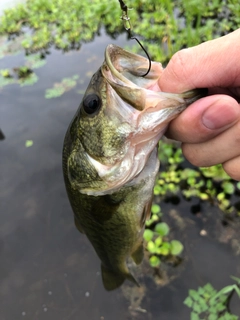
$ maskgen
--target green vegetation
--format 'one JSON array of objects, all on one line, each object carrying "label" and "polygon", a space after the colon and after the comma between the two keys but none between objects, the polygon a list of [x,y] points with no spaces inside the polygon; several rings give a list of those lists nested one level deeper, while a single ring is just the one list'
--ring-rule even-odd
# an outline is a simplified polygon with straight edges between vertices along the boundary
[{"label": "green vegetation", "polygon": [[[0,34],[17,36],[24,32],[25,35],[21,42],[22,47],[28,52],[33,52],[45,50],[53,45],[57,48],[65,50],[79,49],[82,42],[92,40],[103,25],[109,34],[115,35],[123,31],[123,27],[119,19],[121,14],[119,5],[117,1],[97,0],[88,1],[68,0],[32,0],[13,9],[7,10],[1,19]],[[126,5],[134,9],[129,12],[134,32],[144,38],[154,59],[165,61],[176,51],[186,46],[190,46],[226,33],[236,28],[240,21],[240,5],[238,0],[232,0],[225,3],[219,0],[204,0],[200,2],[196,0],[181,0],[173,1],[169,0],[157,1],[153,0],[147,1],[133,0]]]},{"label": "green vegetation", "polygon": [[[0,19],[0,42],[1,46],[0,53],[0,58],[6,55],[19,53],[24,49],[30,60],[30,54],[39,53],[43,60],[50,48],[54,47],[64,52],[70,50],[79,50],[83,42],[91,41],[103,26],[107,33],[113,37],[125,31],[120,19],[121,13],[118,1],[96,0],[89,1],[69,0],[31,0],[12,9],[6,10],[4,15]],[[196,0],[170,0],[154,1],[133,0],[125,3],[134,10],[129,11],[133,32],[142,37],[144,44],[152,59],[166,63],[173,53],[184,47],[188,47],[227,33],[237,28],[240,21],[240,4],[238,0],[231,0],[224,2],[217,0],[204,0],[200,2]],[[8,77],[1,76],[0,86],[6,85],[15,82]],[[32,75],[28,85],[38,79]],[[141,49],[136,45],[130,50],[137,51]],[[39,60],[38,68],[45,63]]]},{"label": "green vegetation", "polygon": [[208,168],[193,168],[193,169],[184,167],[184,160],[181,149],[177,147],[175,143],[166,143],[160,140],[159,147],[159,156],[162,166],[167,170],[161,170],[154,189],[154,194],[160,197],[164,197],[178,194],[183,196],[185,199],[189,199],[193,197],[198,197],[199,202],[206,201],[218,206],[221,211],[225,214],[232,217],[236,216],[240,216],[240,210],[239,203],[234,203],[233,195],[240,195],[240,183],[232,180],[225,172],[220,165],[213,166]]},{"label": "green vegetation", "polygon": [[76,80],[80,77],[77,75],[72,76],[74,77],[69,78],[65,78],[59,83],[55,83],[53,88],[49,89],[47,89],[45,94],[45,98],[49,98],[58,97],[62,95],[63,93],[68,91],[75,87],[77,83],[77,81]]},{"label": "green vegetation", "polygon": [[[207,201],[214,205],[219,207],[225,219],[231,219],[240,217],[240,202],[234,203],[234,195],[240,195],[240,183],[232,180],[224,171],[221,165],[218,165],[207,168],[190,168],[186,167],[186,163],[181,150],[175,143],[159,141],[159,156],[161,163],[161,168],[154,187],[154,194],[158,202],[176,197],[182,198],[188,200],[192,198],[197,198],[200,204]],[[146,248],[149,253],[149,261],[152,267],[159,267],[162,256],[169,258],[174,255],[180,255],[183,249],[183,245],[177,240],[169,241],[169,228],[166,223],[162,222],[164,217],[158,204],[152,205],[152,215],[150,220],[146,224],[146,229],[144,234],[144,238],[146,242]],[[159,226],[164,226],[162,230],[159,233]]]},{"label": "green vegetation", "polygon": [[190,320],[237,320],[238,316],[231,314],[229,307],[229,302],[235,292],[240,300],[240,287],[239,289],[240,282],[240,278],[232,277],[237,283],[232,285],[227,286],[217,292],[209,283],[202,287],[198,288],[198,290],[189,290],[189,296],[185,299],[184,304],[188,307],[192,309]]},{"label": "green vegetation", "polygon": [[26,56],[25,59],[25,64],[22,66],[13,68],[12,70],[8,69],[1,69],[0,72],[0,87],[3,87],[4,85],[13,84],[19,84],[20,86],[31,85],[37,82],[38,78],[36,74],[34,73],[34,69],[40,68],[41,66],[45,65],[46,61],[42,55],[38,53],[39,54],[34,54],[30,56]]},{"label": "green vegetation", "polygon": [[26,140],[25,143],[25,147],[27,148],[32,147],[33,143],[33,141],[31,140]]},{"label": "green vegetation", "polygon": [[[170,230],[168,225],[164,222],[158,222],[156,225],[156,221],[158,221],[158,218],[156,218],[160,212],[155,213],[147,224],[147,227],[144,233],[144,238],[147,243],[147,249],[150,254],[149,260],[151,267],[158,267],[161,262],[161,257],[172,256],[176,256],[181,253],[183,249],[183,245],[178,240],[173,240],[169,241],[167,236],[168,236]],[[159,205],[154,204],[152,211],[156,210],[155,208],[159,207],[159,211],[160,209]],[[153,223],[154,225],[153,231],[150,229]]]}]

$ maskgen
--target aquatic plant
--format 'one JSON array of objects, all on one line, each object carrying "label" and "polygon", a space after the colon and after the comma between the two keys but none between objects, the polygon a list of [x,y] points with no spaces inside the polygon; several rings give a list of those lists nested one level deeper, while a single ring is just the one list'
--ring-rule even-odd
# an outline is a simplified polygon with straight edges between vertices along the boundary
[{"label": "aquatic plant", "polygon": [[202,320],[200,319],[209,320],[237,320],[238,316],[234,315],[230,312],[229,307],[230,300],[235,292],[240,300],[240,287],[239,289],[240,282],[240,278],[233,277],[231,278],[237,282],[237,284],[229,285],[217,292],[210,283],[202,287],[199,287],[198,290],[189,290],[188,297],[184,300],[184,304],[188,307],[192,309],[190,320],[194,320]]},{"label": "aquatic plant", "polygon": [[37,75],[33,73],[33,72],[29,67],[25,66],[21,66],[18,68],[14,68],[13,70],[5,69],[1,69],[0,72],[0,88],[6,85],[13,84],[18,84],[21,86],[31,85],[37,82],[39,80],[38,79]]},{"label": "aquatic plant", "polygon": [[6,85],[12,84],[16,82],[16,81],[13,77],[10,70],[8,69],[1,69],[0,72],[0,88]]},{"label": "aquatic plant", "polygon": [[[64,1],[54,0],[31,0],[12,9],[6,10],[1,19],[0,34],[19,35],[24,32],[25,36],[22,42],[22,47],[28,52],[34,52],[43,50],[53,45],[57,48],[64,50],[79,49],[82,42],[92,40],[103,25],[109,34],[115,35],[124,30],[119,18],[121,14],[118,2],[113,2],[96,0],[88,1],[68,0]],[[149,46],[149,51],[154,58],[160,58],[166,61],[173,53],[183,47],[193,45],[226,33],[235,29],[239,22],[239,15],[240,9],[238,0],[232,0],[224,3],[219,0],[215,0],[210,3],[206,0],[201,1],[193,0],[179,0],[175,1],[167,0],[157,2],[153,0],[147,1],[133,0],[129,5],[134,9],[129,13],[134,32],[142,36]]]},{"label": "aquatic plant", "polygon": [[[216,206],[220,209],[225,219],[232,218],[240,216],[240,202],[234,203],[235,199],[234,195],[240,195],[240,183],[233,180],[225,173],[221,165],[218,165],[207,168],[201,168],[195,167],[189,168],[189,164],[187,164],[177,143],[166,141],[159,141],[159,156],[161,163],[160,171],[154,187],[154,194],[159,202],[166,200],[175,201],[184,198],[189,201],[193,197],[199,200],[199,205],[203,202],[207,201]],[[170,255],[179,255],[183,249],[183,245],[179,240],[168,241],[169,228],[165,222],[162,222],[164,218],[159,204],[153,204],[152,209],[152,215],[150,219],[146,224],[146,229],[144,236],[146,243],[146,248],[149,253],[149,262],[154,267],[160,266],[161,260],[161,255],[166,252],[165,256]],[[157,225],[164,226],[162,234],[155,229]],[[174,244],[179,249],[173,250]]]},{"label": "aquatic plant", "polygon": [[34,54],[27,56],[26,57],[26,65],[32,69],[36,69],[41,67],[45,65],[46,63],[46,61],[45,56],[40,53],[36,53],[38,54]]},{"label": "aquatic plant", "polygon": [[31,140],[26,140],[25,143],[25,147],[27,148],[32,147],[33,143],[33,141]]},{"label": "aquatic plant", "polygon": [[152,215],[150,219],[146,223],[146,229],[144,233],[144,238],[146,242],[146,249],[149,254],[149,262],[152,267],[159,267],[162,258],[164,257],[179,256],[183,250],[183,245],[180,241],[176,240],[169,240],[169,235],[170,229],[167,223],[161,221],[162,215],[160,206],[157,204],[152,204]]},{"label": "aquatic plant", "polygon": [[57,97],[61,96],[64,92],[71,90],[72,88],[76,86],[77,82],[76,80],[79,78],[78,75],[74,75],[74,76],[69,78],[65,78],[59,83],[55,83],[53,88],[49,89],[46,90],[45,94],[45,98],[50,98]]},{"label": "aquatic plant", "polygon": [[165,170],[161,170],[160,172],[154,188],[154,194],[162,198],[178,194],[187,199],[191,199],[193,197],[197,197],[201,203],[201,201],[207,201],[218,206],[221,211],[226,215],[236,216],[240,216],[240,211],[239,202],[235,203],[234,195],[240,195],[240,183],[233,180],[226,174],[221,165],[218,165],[206,168],[201,168],[195,167],[189,168],[188,164],[186,168],[185,158],[183,158],[181,149],[174,143],[160,141],[159,146],[159,155],[162,165]]},{"label": "aquatic plant", "polygon": [[[0,18],[0,36],[4,36],[0,40],[1,44],[0,57],[9,54],[19,53],[23,49],[28,55],[38,52],[44,56],[52,46],[62,51],[79,50],[83,42],[91,41],[98,34],[103,26],[107,33],[113,38],[125,31],[120,19],[121,13],[118,1],[96,0],[89,1],[69,0],[64,1],[56,0],[32,0],[7,10]],[[157,1],[151,0],[147,1],[133,0],[129,4],[133,9],[129,13],[134,33],[142,37],[144,44],[152,59],[166,63],[173,53],[184,47],[188,47],[227,33],[235,29],[239,25],[240,7],[238,0],[224,2],[217,0],[212,1],[204,0],[200,3],[196,0],[181,0],[173,1],[169,0]],[[140,51],[138,44],[130,50]],[[7,85],[7,81],[1,83]],[[43,65],[42,61],[38,66]]]}]

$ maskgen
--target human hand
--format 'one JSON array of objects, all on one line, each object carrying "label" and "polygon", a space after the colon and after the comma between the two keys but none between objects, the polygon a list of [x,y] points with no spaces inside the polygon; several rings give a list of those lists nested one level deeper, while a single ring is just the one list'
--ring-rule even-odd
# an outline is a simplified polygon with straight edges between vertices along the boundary
[{"label": "human hand", "polygon": [[182,142],[182,148],[184,156],[193,164],[197,166],[209,166],[221,163],[225,171],[235,180],[240,180],[240,107],[239,103],[240,99],[240,28],[234,32],[220,38],[203,43],[195,47],[181,50],[174,55],[160,77],[159,84],[162,91],[179,93],[197,88],[208,88],[208,96],[200,99],[191,105],[175,119],[171,123],[165,135],[169,138],[174,139]]}]

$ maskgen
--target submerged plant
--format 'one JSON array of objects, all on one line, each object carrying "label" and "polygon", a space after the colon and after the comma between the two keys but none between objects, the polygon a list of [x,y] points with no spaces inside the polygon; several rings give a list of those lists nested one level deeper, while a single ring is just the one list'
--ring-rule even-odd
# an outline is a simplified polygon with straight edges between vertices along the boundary
[{"label": "submerged plant", "polygon": [[50,98],[58,97],[62,95],[63,93],[68,91],[75,87],[77,83],[78,75],[74,75],[74,76],[69,78],[65,78],[59,83],[55,83],[53,88],[49,89],[46,90],[45,97],[49,99]]},{"label": "submerged plant", "polygon": [[27,66],[33,69],[36,69],[41,67],[45,65],[46,64],[46,60],[44,56],[38,53],[37,54],[33,54],[26,57],[26,62]]},{"label": "submerged plant", "polygon": [[18,84],[21,86],[31,85],[37,82],[38,81],[38,77],[37,76],[29,67],[25,66],[21,66],[17,68],[13,68],[13,70],[5,69],[0,70],[0,88],[10,84]]},{"label": "submerged plant", "polygon": [[15,83],[15,84],[19,84],[21,86],[32,85],[38,81],[38,76],[34,73],[34,69],[36,69],[44,65],[45,65],[46,61],[42,55],[38,53],[33,55],[27,56],[25,58],[24,65],[21,65],[17,67],[12,68],[11,70],[9,69],[4,69],[0,70],[0,87],[3,87],[7,85]]},{"label": "submerged plant", "polygon": [[238,316],[234,315],[230,312],[229,307],[230,300],[235,292],[240,300],[240,287],[239,289],[240,282],[240,278],[232,277],[237,283],[232,285],[227,286],[217,292],[209,283],[202,287],[198,288],[198,290],[189,290],[188,297],[184,300],[184,304],[188,307],[192,309],[190,320],[237,320]]},{"label": "submerged plant", "polygon": [[34,73],[29,73],[28,75],[19,79],[18,82],[20,85],[21,86],[26,86],[35,84],[38,80],[38,76]]}]

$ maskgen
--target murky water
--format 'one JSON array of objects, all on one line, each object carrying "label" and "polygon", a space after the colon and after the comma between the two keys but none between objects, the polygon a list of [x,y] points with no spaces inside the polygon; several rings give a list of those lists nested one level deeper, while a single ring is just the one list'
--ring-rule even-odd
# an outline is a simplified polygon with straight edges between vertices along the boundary
[{"label": "murky water", "polygon": [[[76,91],[85,89],[89,81],[89,77],[101,64],[105,47],[109,43],[124,44],[124,36],[115,41],[104,35],[95,39],[93,43],[83,45],[80,51],[63,54],[54,50],[47,58],[47,64],[36,72],[41,80],[33,86],[20,88],[16,85],[5,87],[0,93],[0,125],[6,137],[0,144],[0,300],[1,320],[41,320],[104,320],[153,319],[170,320],[189,319],[190,310],[182,304],[189,289],[194,289],[209,282],[218,289],[231,283],[230,275],[240,276],[240,263],[238,237],[236,230],[230,226],[225,227],[221,226],[219,211],[207,205],[194,217],[190,212],[190,204],[182,203],[177,207],[170,204],[163,204],[164,217],[170,225],[175,238],[180,240],[185,244],[184,260],[178,268],[163,268],[161,280],[156,281],[146,260],[138,274],[141,289],[134,288],[127,282],[119,289],[110,293],[104,291],[101,280],[99,260],[86,238],[75,229],[72,213],[63,182],[61,163],[62,142],[67,128],[80,102],[82,96]],[[77,73],[83,81],[76,89],[66,93],[61,97],[49,100],[44,99],[45,89],[52,87],[53,83]],[[0,69],[20,65],[23,60],[24,54],[0,60]],[[235,298],[231,305],[233,313],[240,315],[239,301]],[[33,147],[25,148],[25,140],[33,140]],[[199,234],[202,229],[206,230],[207,235],[203,237]]]}]

